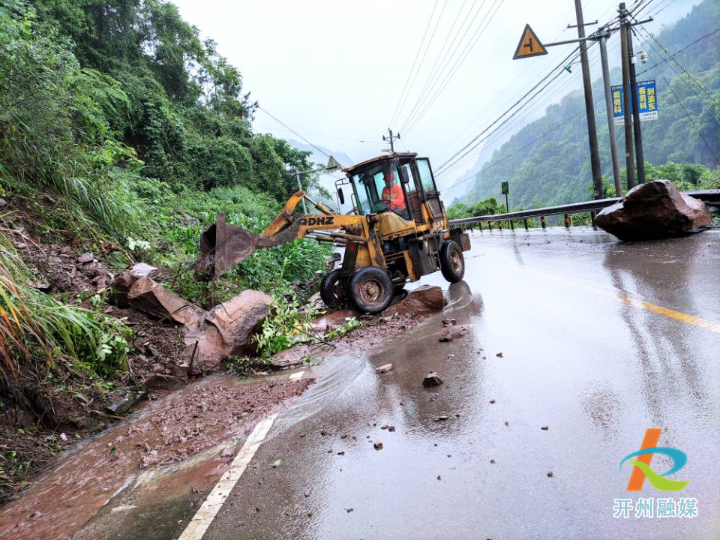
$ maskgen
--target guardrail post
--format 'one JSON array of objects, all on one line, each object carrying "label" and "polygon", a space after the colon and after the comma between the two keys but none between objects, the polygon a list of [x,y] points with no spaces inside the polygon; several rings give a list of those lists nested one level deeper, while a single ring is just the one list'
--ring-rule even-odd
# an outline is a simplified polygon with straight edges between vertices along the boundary
[{"label": "guardrail post", "polygon": [[503,226],[503,222],[501,221],[497,221],[499,230],[501,230],[502,232]]},{"label": "guardrail post", "polygon": [[492,231],[492,223],[490,220],[488,223],[489,230]]},{"label": "guardrail post", "polygon": [[509,220],[511,230],[514,231],[514,224],[512,220]]},{"label": "guardrail post", "polygon": [[528,225],[528,221],[527,218],[525,218],[523,219],[524,225],[524,227],[527,232],[529,229]]},{"label": "guardrail post", "polygon": [[565,227],[569,229],[572,223],[570,214],[565,214],[564,218],[565,222]]},{"label": "guardrail post", "polygon": [[545,216],[541,216],[541,225],[544,230],[546,227],[546,225]]},{"label": "guardrail post", "polygon": [[480,231],[482,232],[483,229],[482,222],[478,222],[479,230]]}]

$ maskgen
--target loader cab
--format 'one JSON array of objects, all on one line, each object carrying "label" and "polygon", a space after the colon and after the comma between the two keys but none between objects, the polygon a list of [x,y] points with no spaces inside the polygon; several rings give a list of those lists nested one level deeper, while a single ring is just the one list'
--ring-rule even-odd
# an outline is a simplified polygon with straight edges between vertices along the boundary
[{"label": "loader cab", "polygon": [[[413,220],[420,225],[426,222],[422,209],[423,202],[428,202],[431,218],[441,219],[444,215],[428,158],[418,158],[416,153],[394,153],[364,162],[345,170],[352,190],[352,201],[355,212],[360,215],[368,215],[391,211],[408,221]],[[389,206],[383,202],[383,190],[391,190],[403,198],[399,202],[395,198]],[[338,193],[340,200],[344,199],[344,194],[339,186]],[[389,178],[397,187],[391,188]]]}]

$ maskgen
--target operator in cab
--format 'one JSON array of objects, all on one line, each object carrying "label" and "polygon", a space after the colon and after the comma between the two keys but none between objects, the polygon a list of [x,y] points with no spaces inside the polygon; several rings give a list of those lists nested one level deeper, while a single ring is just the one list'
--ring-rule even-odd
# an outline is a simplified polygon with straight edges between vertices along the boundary
[{"label": "operator in cab", "polygon": [[400,211],[404,211],[406,207],[403,190],[401,186],[396,181],[395,173],[393,171],[389,171],[384,174],[385,186],[382,191],[382,202],[386,205],[389,210]]}]

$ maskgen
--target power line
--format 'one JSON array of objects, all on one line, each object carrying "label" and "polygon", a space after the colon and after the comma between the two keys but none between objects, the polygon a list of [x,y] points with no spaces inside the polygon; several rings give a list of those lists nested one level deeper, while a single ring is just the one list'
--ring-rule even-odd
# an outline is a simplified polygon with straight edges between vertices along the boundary
[{"label": "power line", "polygon": [[649,67],[640,73],[637,74],[638,76],[648,72],[656,67],[660,66],[661,64],[666,63],[700,42],[720,32],[720,28],[708,34],[707,34],[691,43],[682,49],[678,51],[673,54],[668,58],[663,60]]},{"label": "power line", "polygon": [[[485,142],[484,148],[492,144],[491,140],[494,138],[500,138],[506,133],[511,131],[516,126],[525,123],[536,111],[545,107],[554,97],[551,92],[545,100],[539,103],[534,107],[526,112],[525,114],[518,117],[512,122],[504,126],[500,126],[481,142]],[[459,159],[453,163],[451,168],[457,166],[469,157],[471,153],[466,153],[464,157]],[[600,59],[599,50],[590,63],[591,67],[597,64]],[[619,46],[619,42],[617,40],[614,45],[610,47],[609,52],[611,52]],[[605,98],[601,98],[594,103],[596,104],[603,102]],[[583,110],[578,114],[584,114]],[[447,169],[442,172],[446,172],[451,169]]]},{"label": "power line", "polygon": [[[391,126],[401,108],[404,104],[408,96],[412,89],[412,87],[408,88],[413,73],[424,44],[429,29],[438,4],[439,0],[435,0],[433,8],[424,31],[422,39],[406,81],[398,103],[388,125]],[[418,64],[418,73],[421,69],[422,65],[422,60],[419,66]],[[428,47],[429,49],[430,42],[428,42]],[[424,62],[425,55],[423,55],[423,60]]]},{"label": "power line", "polygon": [[[671,60],[686,74],[699,90],[703,92],[716,106],[720,106],[717,102],[715,97],[708,92],[678,60],[670,56],[670,54],[666,47],[650,32],[644,29],[643,28],[644,33],[652,39],[664,52],[668,56],[668,60]],[[662,56],[652,44],[653,43],[647,42],[659,56]],[[682,79],[681,75],[676,72],[678,76]]]},{"label": "power line", "polygon": [[[424,116],[450,82],[460,68],[463,63],[492,21],[497,14],[504,0],[495,0],[490,9],[481,22],[480,26],[472,38],[453,65],[441,85],[433,95],[423,110],[408,129],[411,131]],[[492,10],[495,9],[494,13]]]},{"label": "power line", "polygon": [[[447,54],[454,46],[460,33],[464,27],[478,0],[474,1],[464,19],[458,32],[454,34],[452,42],[447,46],[450,37],[462,13],[466,0],[463,0],[459,10],[446,36],[425,82],[420,92],[416,101],[406,119],[401,126],[401,130],[405,130],[411,119],[422,105],[435,84],[436,79],[434,79],[440,68],[440,73],[445,71]],[[472,24],[487,0],[483,0],[480,7],[471,21],[469,28]],[[457,48],[452,52],[453,57]],[[465,33],[461,39],[461,44],[464,37]]]},{"label": "power line", "polygon": [[[440,170],[445,169],[463,152],[474,144],[476,145],[470,151],[477,147],[476,141],[479,139],[506,116],[516,107],[517,107],[543,83],[553,75],[556,70],[561,69],[550,82],[551,83],[564,73],[564,68],[565,62],[575,55],[576,58],[579,51],[579,47],[577,47],[556,66],[542,79],[505,111],[494,121],[457,152],[442,164],[438,170],[438,174],[441,174]],[[539,93],[535,93],[530,99],[517,110],[510,118],[514,116],[536,97]],[[547,87],[547,83],[540,91]],[[501,124],[502,126],[507,120]]]},{"label": "power line", "polygon": [[[493,107],[498,100],[507,95],[508,91],[516,86],[516,82],[522,78],[532,66],[539,65],[537,64],[528,63],[523,65],[527,66],[518,74],[516,78],[508,84],[506,88],[499,92],[497,92],[495,98],[469,123],[440,151],[444,152],[448,148],[463,134],[479,120],[489,110]],[[551,41],[557,41],[569,28],[565,28]],[[543,67],[541,63],[538,71],[542,71]],[[520,92],[516,92],[513,97],[517,96]]]},{"label": "power line", "polygon": [[293,133],[302,139],[311,146],[324,155],[329,158],[331,158],[331,156],[308,140],[308,139],[301,135],[281,121],[259,105],[258,104],[258,109],[262,110],[266,114]]},{"label": "power line", "polygon": [[[334,136],[320,134],[314,133],[305,133],[305,136],[309,136],[316,137],[332,139],[345,141],[362,143],[367,144],[380,145],[383,143],[380,141],[371,141],[356,139]],[[289,132],[294,133],[291,129],[273,128],[268,128],[253,126],[256,131],[261,131],[266,130]]]}]

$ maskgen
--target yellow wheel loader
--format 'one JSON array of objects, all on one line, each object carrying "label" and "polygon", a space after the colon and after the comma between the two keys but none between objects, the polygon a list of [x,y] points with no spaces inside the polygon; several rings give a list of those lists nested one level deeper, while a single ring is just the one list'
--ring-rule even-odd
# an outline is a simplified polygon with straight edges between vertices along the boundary
[{"label": "yellow wheel loader", "polygon": [[[302,190],[294,194],[274,221],[262,234],[258,235],[226,223],[224,214],[201,237],[201,257],[197,267],[213,280],[227,272],[232,266],[248,257],[255,249],[272,247],[302,238],[310,238],[345,248],[341,267],[331,271],[321,280],[321,296],[327,307],[336,308],[348,302],[359,311],[365,313],[379,313],[389,306],[395,293],[400,292],[408,281],[412,282],[440,270],[449,283],[463,280],[465,268],[463,252],[470,249],[469,236],[460,230],[450,230],[444,206],[436,186],[429,160],[412,153],[394,153],[369,160],[344,170],[348,178],[336,181],[338,200],[345,205],[344,188],[349,186],[352,211],[344,215],[334,211],[322,203],[313,201]],[[317,215],[303,215],[294,211],[302,199],[310,202],[321,213]]]}]

